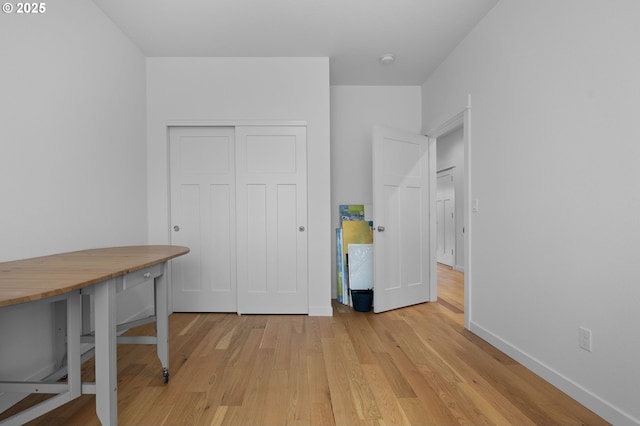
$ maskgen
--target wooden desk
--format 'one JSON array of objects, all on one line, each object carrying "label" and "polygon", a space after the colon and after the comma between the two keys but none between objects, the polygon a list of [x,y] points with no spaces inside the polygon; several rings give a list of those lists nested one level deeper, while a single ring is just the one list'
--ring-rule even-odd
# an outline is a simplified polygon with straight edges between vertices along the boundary
[{"label": "wooden desk", "polygon": [[[43,303],[55,303],[65,308],[64,318],[67,327],[65,371],[68,377],[67,382],[18,382],[0,381],[0,392],[41,393],[53,393],[58,395],[5,420],[1,424],[21,424],[37,417],[85,393],[96,393],[96,411],[103,426],[117,424],[116,330],[116,293],[153,279],[155,295],[155,315],[149,318],[156,322],[157,336],[150,336],[142,343],[156,343],[166,382],[168,378],[168,261],[189,252],[189,248],[178,246],[134,246],[87,250],[9,262],[0,263],[0,309],[9,309],[26,304]],[[94,314],[95,332],[81,339],[95,342],[95,360],[96,384],[81,383],[80,376],[81,357],[80,350],[81,335],[83,331],[82,295],[92,295],[95,299],[95,310]],[[86,332],[86,322],[90,317],[84,316],[84,327]],[[139,343],[134,338],[127,343]]]}]

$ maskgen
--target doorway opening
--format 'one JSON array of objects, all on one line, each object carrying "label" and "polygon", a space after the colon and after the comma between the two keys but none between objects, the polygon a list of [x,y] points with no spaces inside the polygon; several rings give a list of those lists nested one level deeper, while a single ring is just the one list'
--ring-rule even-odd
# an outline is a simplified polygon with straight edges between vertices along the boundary
[{"label": "doorway opening", "polygon": [[[462,216],[458,211],[456,204],[456,191],[456,184],[458,184],[455,178],[455,165],[444,169],[439,169],[437,173],[436,192],[436,225],[437,229],[436,248],[437,252],[436,259],[438,263],[454,268],[461,269],[460,265],[462,264],[457,255],[457,234],[459,230],[456,226],[458,216]],[[438,149],[438,153],[442,152]]]},{"label": "doorway opening", "polygon": [[436,163],[437,167],[436,184],[436,216],[437,238],[436,237],[438,302],[457,314],[464,313],[464,248],[463,198],[456,195],[464,193],[463,167],[464,163],[464,126],[459,126],[436,138]]},{"label": "doorway opening", "polygon": [[[453,226],[454,230],[449,236],[449,247],[441,248],[444,255],[446,250],[453,250],[453,254],[449,251],[449,258],[440,258],[432,264],[437,285],[438,301],[455,310],[462,311],[464,315],[464,327],[469,329],[471,316],[471,266],[470,249],[471,239],[470,208],[471,204],[470,197],[470,95],[468,105],[459,113],[440,125],[424,132],[430,139],[431,151],[435,158],[436,166],[430,177],[435,181],[431,186],[433,194],[431,196],[432,210],[438,214],[437,200],[438,196],[437,180],[437,171],[450,171],[448,179],[450,187],[439,192],[454,192],[455,202],[449,206],[448,214],[453,213],[453,220],[439,229],[436,218],[432,220],[432,225],[436,232],[432,232],[432,246],[438,253],[438,243],[445,244],[445,226]],[[441,221],[446,211],[444,204],[441,204]]]}]

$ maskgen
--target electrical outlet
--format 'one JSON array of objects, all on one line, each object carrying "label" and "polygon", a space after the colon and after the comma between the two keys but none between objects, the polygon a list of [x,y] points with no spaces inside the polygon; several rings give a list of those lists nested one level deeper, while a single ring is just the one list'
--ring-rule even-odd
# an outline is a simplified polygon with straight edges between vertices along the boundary
[{"label": "electrical outlet", "polygon": [[592,351],[592,334],[591,330],[583,327],[579,327],[578,332],[578,343],[580,348],[590,352]]}]

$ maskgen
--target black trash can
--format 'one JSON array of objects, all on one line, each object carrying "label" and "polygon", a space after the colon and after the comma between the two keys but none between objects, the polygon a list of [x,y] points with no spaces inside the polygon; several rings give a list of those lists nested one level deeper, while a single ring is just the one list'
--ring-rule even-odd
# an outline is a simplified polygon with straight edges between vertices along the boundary
[{"label": "black trash can", "polygon": [[372,288],[367,290],[351,290],[351,295],[353,307],[355,311],[364,312],[368,312],[372,309],[373,296],[373,292]]}]

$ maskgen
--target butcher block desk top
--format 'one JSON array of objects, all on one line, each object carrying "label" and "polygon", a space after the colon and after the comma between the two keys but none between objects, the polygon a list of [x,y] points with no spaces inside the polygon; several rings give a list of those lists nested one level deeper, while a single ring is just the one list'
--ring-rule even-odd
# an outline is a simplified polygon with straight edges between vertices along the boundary
[{"label": "butcher block desk top", "polygon": [[86,250],[0,263],[0,308],[47,298],[79,289],[178,257],[189,252],[188,248],[180,246],[160,245],[114,247]]}]

